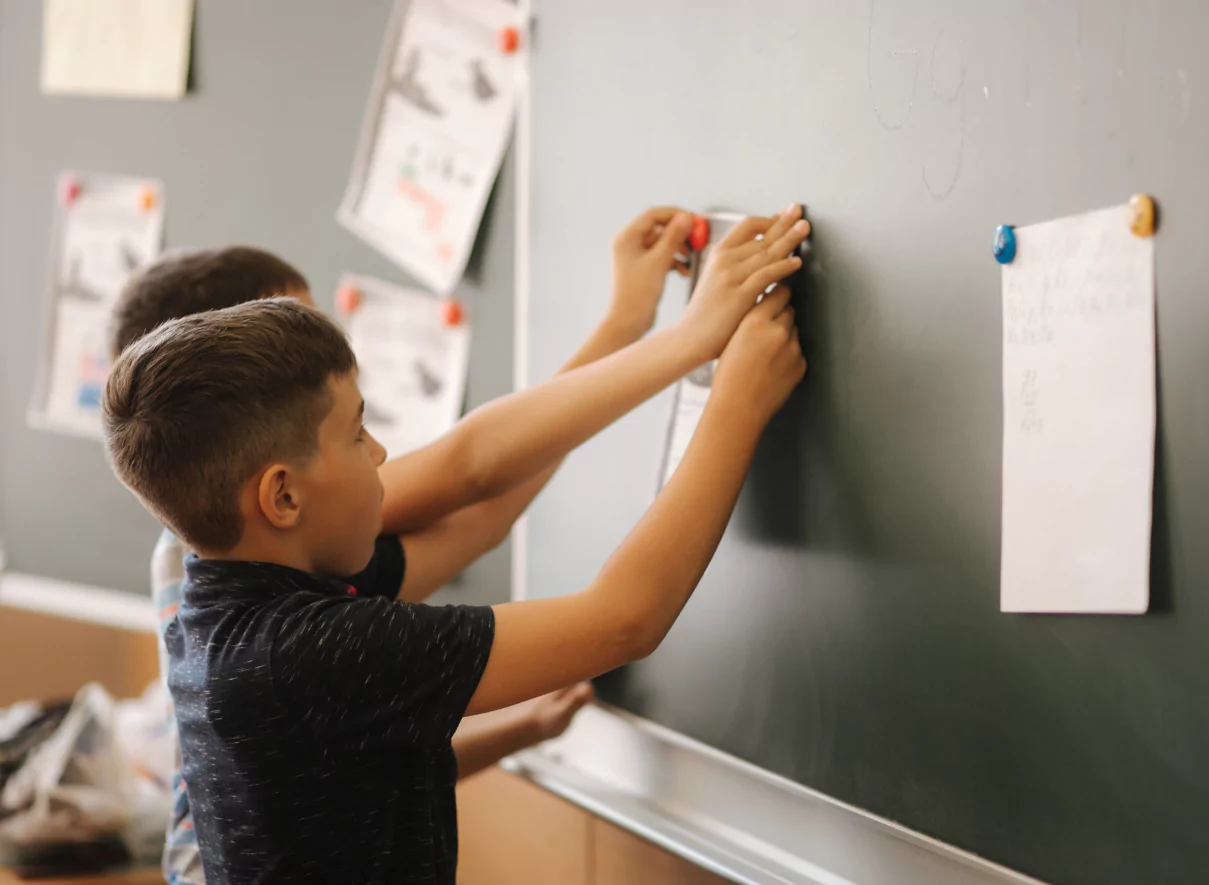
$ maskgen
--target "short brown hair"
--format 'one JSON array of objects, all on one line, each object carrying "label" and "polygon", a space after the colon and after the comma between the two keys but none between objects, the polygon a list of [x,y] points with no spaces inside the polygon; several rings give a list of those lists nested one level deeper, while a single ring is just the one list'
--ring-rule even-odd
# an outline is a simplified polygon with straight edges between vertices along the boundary
[{"label": "short brown hair", "polygon": [[355,370],[355,357],[343,332],[319,311],[286,297],[258,301],[172,320],[130,345],[115,363],[104,390],[103,407],[106,448],[115,473],[163,523],[196,549],[223,553],[238,544],[244,529],[238,502],[241,486],[273,460],[302,461],[316,452],[318,427],[333,405],[328,380]]},{"label": "short brown hair", "polygon": [[269,252],[246,246],[234,246],[221,249],[184,252],[166,256],[139,272],[128,281],[114,308],[110,336],[110,356],[114,359],[134,341],[169,320],[206,311],[220,309],[259,299],[287,295],[309,289],[307,280],[297,269]]}]

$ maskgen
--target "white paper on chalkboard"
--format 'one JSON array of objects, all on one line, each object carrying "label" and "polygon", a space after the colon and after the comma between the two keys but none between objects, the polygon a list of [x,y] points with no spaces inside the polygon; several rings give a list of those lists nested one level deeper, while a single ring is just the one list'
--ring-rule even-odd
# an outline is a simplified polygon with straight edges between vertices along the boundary
[{"label": "white paper on chalkboard", "polygon": [[519,54],[504,54],[496,43],[501,29],[518,25],[517,6],[504,0],[398,0],[350,180],[337,217],[342,224],[438,294],[448,294],[462,278],[511,132],[516,104],[516,80],[522,69]]},{"label": "white paper on chalkboard", "polygon": [[[60,197],[55,216],[50,259],[47,324],[27,421],[38,429],[96,438],[101,436],[101,396],[109,368],[108,338],[113,307],[129,276],[158,257],[162,241],[164,222],[163,183],[157,180],[95,173],[65,172],[58,182]],[[63,200],[69,189],[74,196]]]},{"label": "white paper on chalkboard", "polygon": [[1143,613],[1148,609],[1155,424],[1155,240],[1131,234],[1128,207],[1122,206],[1017,229],[1017,257],[1002,270],[1004,412],[1001,610],[1005,612],[1072,613]]},{"label": "white paper on chalkboard", "polygon": [[349,274],[341,278],[340,286],[354,288],[360,296],[357,306],[341,317],[358,361],[360,390],[365,401],[365,427],[386,449],[389,457],[396,457],[429,444],[453,428],[462,412],[469,364],[470,329],[466,321],[450,326],[444,321],[444,302],[423,291],[403,288],[377,278]]},{"label": "white paper on chalkboard", "polygon": [[[669,481],[683,458],[704,412],[712,387],[713,376],[717,361],[715,360],[700,367],[678,383],[675,392],[672,416],[665,445],[659,482],[660,490]],[[736,213],[716,212],[706,216],[710,224],[710,243],[694,255],[689,286],[690,298],[709,258],[712,246],[728,234],[745,216]]]},{"label": "white paper on chalkboard", "polygon": [[44,0],[42,87],[44,92],[132,98],[179,99],[186,93],[193,17],[193,0]]}]

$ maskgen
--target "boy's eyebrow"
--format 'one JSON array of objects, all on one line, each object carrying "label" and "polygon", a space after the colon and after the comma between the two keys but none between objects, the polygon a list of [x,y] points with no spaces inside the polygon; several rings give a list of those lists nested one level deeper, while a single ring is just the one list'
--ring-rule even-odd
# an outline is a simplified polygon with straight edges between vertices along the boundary
[{"label": "boy's eyebrow", "polygon": [[365,411],[365,403],[364,399],[362,399],[355,417],[355,423],[359,424],[363,422],[364,415]]}]

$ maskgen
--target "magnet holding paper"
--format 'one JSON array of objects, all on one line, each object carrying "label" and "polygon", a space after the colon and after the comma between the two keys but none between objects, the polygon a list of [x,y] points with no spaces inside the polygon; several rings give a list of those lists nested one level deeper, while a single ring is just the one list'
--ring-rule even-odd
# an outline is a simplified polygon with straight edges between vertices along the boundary
[{"label": "magnet holding paper", "polygon": [[708,219],[703,216],[696,216],[693,221],[689,239],[689,245],[695,251],[700,252],[708,245],[710,237],[710,225]]},{"label": "magnet holding paper", "polygon": [[340,286],[336,294],[336,305],[337,309],[341,314],[350,315],[357,310],[361,302],[361,293],[356,287],[350,284]]},{"label": "magnet holding paper", "polygon": [[65,178],[61,186],[60,199],[63,206],[71,206],[78,198],[81,192],[82,188],[80,180],[73,176]]},{"label": "magnet holding paper", "polygon": [[498,31],[497,38],[498,47],[501,52],[505,54],[512,54],[516,53],[520,45],[520,34],[519,29],[513,26],[505,26]]},{"label": "magnet holding paper", "polygon": [[996,261],[1001,264],[1008,264],[1012,262],[1016,254],[1016,240],[1014,229],[1011,225],[1000,225],[996,228],[993,243],[993,254]]},{"label": "magnet holding paper", "polygon": [[1153,236],[1156,224],[1156,211],[1154,201],[1150,196],[1143,194],[1137,194],[1132,197],[1129,202],[1131,232],[1136,236],[1144,238]]},{"label": "magnet holding paper", "polygon": [[152,186],[148,185],[141,190],[139,198],[139,205],[143,212],[148,212],[155,208],[159,199],[157,190]]},{"label": "magnet holding paper", "polygon": [[455,299],[448,299],[442,306],[442,319],[445,325],[451,327],[455,327],[461,325],[464,319],[464,310],[460,302]]}]

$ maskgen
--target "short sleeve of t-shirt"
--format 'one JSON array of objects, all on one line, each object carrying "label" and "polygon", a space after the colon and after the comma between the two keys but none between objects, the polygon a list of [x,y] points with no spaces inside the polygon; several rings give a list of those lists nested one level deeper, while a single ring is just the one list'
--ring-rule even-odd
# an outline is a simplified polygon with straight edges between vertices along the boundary
[{"label": "short sleeve of t-shirt", "polygon": [[351,597],[314,597],[283,617],[272,647],[272,679],[287,716],[299,715],[305,728],[322,742],[365,749],[375,746],[415,747],[432,746],[450,741],[486,667],[494,635],[494,616],[490,607],[442,606],[403,603],[383,598],[360,599]]},{"label": "short sleeve of t-shirt", "polygon": [[403,546],[399,537],[392,535],[383,535],[376,540],[374,555],[368,566],[362,572],[347,579],[349,584],[355,588],[359,597],[365,598],[382,597],[393,599],[397,597],[405,574],[406,560]]}]

